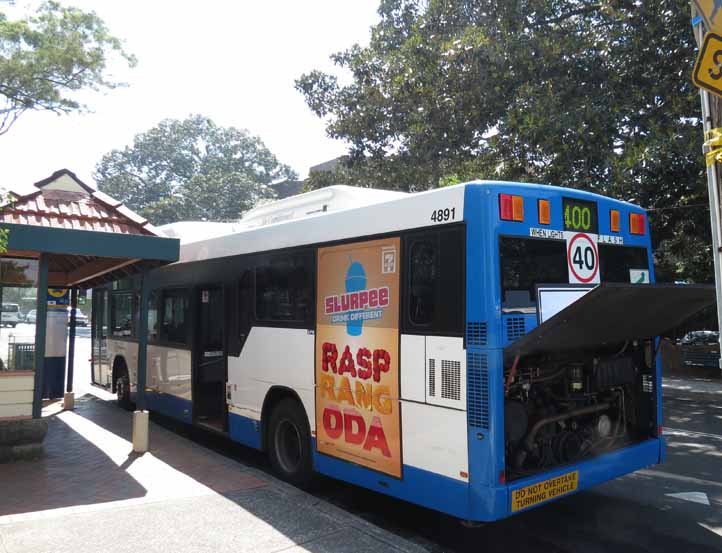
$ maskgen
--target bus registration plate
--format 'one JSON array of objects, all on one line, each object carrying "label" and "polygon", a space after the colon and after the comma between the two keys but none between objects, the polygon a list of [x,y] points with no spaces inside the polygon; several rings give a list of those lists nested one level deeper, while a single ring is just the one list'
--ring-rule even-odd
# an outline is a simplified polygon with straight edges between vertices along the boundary
[{"label": "bus registration plate", "polygon": [[512,493],[511,511],[515,512],[567,494],[576,490],[578,486],[579,475],[579,471],[574,471],[526,487],[515,490]]}]

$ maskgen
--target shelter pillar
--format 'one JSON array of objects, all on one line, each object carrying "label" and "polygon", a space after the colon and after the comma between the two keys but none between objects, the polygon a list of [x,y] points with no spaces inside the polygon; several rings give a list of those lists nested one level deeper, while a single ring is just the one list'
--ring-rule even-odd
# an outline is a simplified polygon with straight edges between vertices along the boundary
[{"label": "shelter pillar", "polygon": [[136,410],[133,415],[133,450],[140,453],[148,451],[149,447],[149,417],[146,408],[146,400],[145,396],[146,382],[147,348],[148,322],[148,306],[150,293],[148,276],[144,274],[141,279],[141,289],[138,332],[138,348]]},{"label": "shelter pillar", "polygon": [[33,418],[37,419],[41,418],[42,412],[42,399],[45,355],[47,312],[48,274],[48,254],[42,252],[39,258],[38,269],[36,315],[35,346],[35,361],[34,384],[33,406],[32,413]]}]

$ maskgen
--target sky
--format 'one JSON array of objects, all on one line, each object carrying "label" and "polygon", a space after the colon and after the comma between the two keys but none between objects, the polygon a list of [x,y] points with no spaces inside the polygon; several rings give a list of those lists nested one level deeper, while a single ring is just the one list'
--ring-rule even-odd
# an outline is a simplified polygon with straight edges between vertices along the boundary
[{"label": "sky", "polygon": [[[161,0],[75,0],[62,3],[98,13],[115,36],[123,40],[125,49],[139,59],[133,70],[114,63],[113,77],[129,86],[104,92],[82,93],[81,100],[89,105],[92,113],[64,115],[31,111],[22,115],[7,134],[0,136],[0,186],[21,192],[60,168],[68,168],[89,184],[93,184],[92,172],[104,153],[130,145],[136,134],[146,131],[165,118],[184,118],[194,113],[208,116],[218,125],[242,128],[259,137],[280,161],[291,166],[303,178],[310,167],[341,155],[347,151],[343,142],[327,138],[324,123],[312,113],[294,87],[294,80],[313,68],[342,75],[329,59],[330,54],[347,49],[355,43],[368,44],[371,26],[378,21],[378,0],[207,0],[196,2]],[[14,7],[0,0],[0,7],[11,20],[26,15],[40,4],[35,0],[16,0]]]}]

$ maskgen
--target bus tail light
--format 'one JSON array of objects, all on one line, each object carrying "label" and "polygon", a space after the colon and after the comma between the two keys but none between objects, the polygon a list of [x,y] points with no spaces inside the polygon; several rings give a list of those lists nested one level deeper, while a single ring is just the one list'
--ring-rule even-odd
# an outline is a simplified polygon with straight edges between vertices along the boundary
[{"label": "bus tail light", "polygon": [[645,217],[643,214],[635,213],[630,213],[630,233],[638,235],[644,235],[646,231],[645,228]]},{"label": "bus tail light", "polygon": [[506,478],[505,471],[503,470],[501,470],[499,474],[499,482],[502,486],[503,485],[506,483]]},{"label": "bus tail light", "polygon": [[508,221],[516,221],[520,222],[524,220],[523,203],[523,197],[509,194],[499,194],[500,208],[500,219]]},{"label": "bus tail light", "polygon": [[613,232],[620,232],[620,211],[612,209],[610,212],[610,230]]},{"label": "bus tail light", "polygon": [[544,224],[546,225],[550,224],[550,204],[549,200],[541,199],[538,202],[538,220],[540,224]]}]

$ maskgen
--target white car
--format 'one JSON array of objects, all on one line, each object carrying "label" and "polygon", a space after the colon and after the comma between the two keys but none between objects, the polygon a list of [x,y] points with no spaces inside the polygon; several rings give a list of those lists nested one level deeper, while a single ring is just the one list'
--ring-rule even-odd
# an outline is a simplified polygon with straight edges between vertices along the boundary
[{"label": "white car", "polygon": [[1,309],[1,315],[0,320],[3,326],[10,326],[14,328],[17,324],[22,323],[22,320],[19,305],[14,303],[3,303]]},{"label": "white car", "polygon": [[[76,308],[75,310],[76,316],[76,326],[84,326],[82,327],[88,326],[89,322],[88,318],[81,310]],[[71,320],[72,308],[68,306],[67,310],[68,316],[68,326]]]}]

